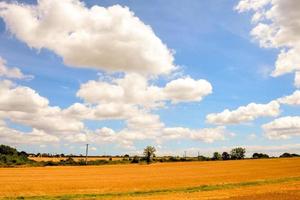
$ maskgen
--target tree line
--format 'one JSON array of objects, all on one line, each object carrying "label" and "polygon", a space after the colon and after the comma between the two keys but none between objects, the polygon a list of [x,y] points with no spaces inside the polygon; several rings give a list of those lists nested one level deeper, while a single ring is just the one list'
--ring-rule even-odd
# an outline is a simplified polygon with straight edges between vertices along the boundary
[{"label": "tree line", "polygon": [[[156,151],[155,147],[151,146],[147,146],[144,150],[142,156],[129,156],[127,153],[123,156],[118,156],[122,159],[113,160],[111,156],[108,160],[92,160],[87,163],[83,159],[79,159],[75,161],[73,158],[78,156],[71,155],[67,156],[63,154],[40,154],[42,153],[34,154],[29,154],[23,151],[17,151],[17,149],[4,145],[0,145],[0,166],[15,166],[19,165],[40,166],[70,165],[92,165],[115,164],[142,163],[146,163],[149,164],[153,162],[174,162],[197,161],[201,161],[232,160],[238,160],[245,159],[246,149],[241,147],[234,148],[229,152],[222,152],[224,153],[214,152],[212,157],[208,157],[200,155],[196,156],[198,157],[162,156],[158,157],[155,155]],[[36,162],[29,158],[34,156],[57,157],[63,158],[59,162],[49,161],[44,161]],[[256,159],[270,158],[270,156],[266,154],[262,153],[254,153],[251,158]],[[284,153],[278,157],[280,158],[295,157],[299,157],[300,155],[288,153]]]}]

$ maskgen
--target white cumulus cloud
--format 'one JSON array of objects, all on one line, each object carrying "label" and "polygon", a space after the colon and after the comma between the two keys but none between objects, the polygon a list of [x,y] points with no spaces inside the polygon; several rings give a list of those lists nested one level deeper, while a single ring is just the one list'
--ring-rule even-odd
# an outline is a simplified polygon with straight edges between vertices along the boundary
[{"label": "white cumulus cloud", "polygon": [[274,120],[266,124],[262,125],[262,127],[266,136],[270,139],[287,139],[293,136],[300,136],[300,117],[296,116],[285,116],[287,117],[282,117]]},{"label": "white cumulus cloud", "polygon": [[281,104],[294,105],[300,105],[300,91],[298,90],[297,90],[292,94],[278,99],[278,100]]},{"label": "white cumulus cloud", "polygon": [[[241,12],[250,11],[254,12],[252,21],[255,23],[255,27],[252,29],[251,34],[259,42],[262,47],[273,48],[279,48],[281,51],[278,56],[275,65],[275,69],[272,73],[273,76],[279,76],[287,73],[296,72],[300,71],[300,34],[299,36],[300,28],[300,1],[294,0],[241,0],[237,6],[236,9]],[[296,86],[299,84],[296,79]]]},{"label": "white cumulus cloud", "polygon": [[148,80],[139,74],[126,74],[124,78],[114,79],[110,82],[98,81],[89,81],[81,85],[80,89],[77,93],[77,96],[83,99],[88,103],[96,104],[103,103],[115,103],[139,105],[147,107],[154,107],[161,106],[166,101],[170,101],[173,103],[186,102],[201,101],[202,98],[212,93],[212,85],[207,81],[202,79],[198,80],[195,80],[189,77],[181,78],[171,81],[164,87],[159,87],[154,85],[150,85]]},{"label": "white cumulus cloud", "polygon": [[30,75],[24,75],[19,68],[13,67],[7,67],[6,64],[6,60],[4,60],[0,55],[0,77],[10,78],[15,79],[30,79],[33,77]]},{"label": "white cumulus cloud", "polygon": [[280,113],[280,104],[276,101],[272,101],[267,104],[263,104],[251,103],[245,106],[240,107],[235,110],[229,110],[227,109],[220,113],[215,113],[209,114],[206,116],[206,120],[208,123],[221,125],[232,124],[238,124],[240,123],[253,121],[259,117],[275,117],[279,115]]},{"label": "white cumulus cloud", "polygon": [[20,40],[24,42],[29,46],[38,49],[47,48],[63,58],[66,65],[77,67],[90,67],[111,72],[134,72],[146,75],[154,75],[167,74],[176,69],[173,63],[173,53],[155,34],[151,27],[143,23],[129,8],[116,5],[107,8],[95,5],[90,8],[86,7],[84,3],[78,0],[39,0],[37,5],[30,5],[15,3],[10,3],[0,2],[0,15],[4,20],[8,30]]}]

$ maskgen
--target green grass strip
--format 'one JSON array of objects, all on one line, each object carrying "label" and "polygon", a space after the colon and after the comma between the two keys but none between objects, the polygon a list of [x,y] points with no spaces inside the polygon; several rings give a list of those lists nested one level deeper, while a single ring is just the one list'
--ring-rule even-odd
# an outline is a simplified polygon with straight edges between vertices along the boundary
[{"label": "green grass strip", "polygon": [[194,187],[176,188],[162,189],[142,191],[129,192],[115,193],[89,194],[76,194],[56,196],[35,196],[21,197],[23,196],[17,197],[7,197],[1,199],[3,200],[22,200],[20,199],[29,200],[65,200],[88,199],[102,199],[107,198],[133,196],[131,197],[138,196],[145,196],[161,194],[176,193],[188,193],[206,191],[211,191],[229,189],[241,188],[242,187],[257,186],[270,184],[285,183],[296,181],[300,181],[300,177],[290,177],[286,178],[276,179],[264,180],[260,180],[247,182],[233,183],[222,184],[212,185],[203,185]]}]

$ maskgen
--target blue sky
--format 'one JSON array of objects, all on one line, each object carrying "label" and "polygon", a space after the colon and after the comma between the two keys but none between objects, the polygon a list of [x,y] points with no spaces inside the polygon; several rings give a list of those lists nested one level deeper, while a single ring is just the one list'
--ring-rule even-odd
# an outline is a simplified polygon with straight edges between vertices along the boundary
[{"label": "blue sky", "polygon": [[[157,141],[163,137],[164,131],[160,134],[130,141],[133,143],[130,148],[126,148],[119,144],[124,138],[115,138],[126,126],[126,119],[92,119],[84,118],[80,120],[89,132],[106,127],[115,131],[114,139],[105,142],[101,141],[101,134],[97,136],[100,142],[85,140],[80,141],[66,140],[60,134],[29,122],[20,119],[16,119],[12,116],[3,118],[12,134],[16,134],[13,130],[20,131],[18,138],[25,138],[20,143],[9,138],[9,134],[0,137],[0,141],[31,152],[49,152],[80,153],[84,152],[82,148],[86,142],[90,143],[93,148],[92,154],[110,154],[139,153],[144,146],[150,144],[156,146],[160,154],[174,153],[181,155],[186,149],[190,155],[195,155],[197,151],[208,154],[216,150],[222,151],[237,146],[244,146],[249,148],[249,152],[258,151],[276,154],[286,151],[300,153],[298,127],[274,127],[264,130],[261,126],[279,118],[299,116],[299,108],[296,103],[280,103],[280,113],[274,114],[260,114],[252,120],[247,120],[237,123],[209,123],[206,119],[207,115],[213,113],[221,113],[226,109],[235,110],[241,106],[246,106],[250,103],[265,104],[291,94],[295,91],[293,72],[276,77],[270,75],[275,68],[275,64],[281,49],[286,46],[262,48],[257,39],[249,32],[257,25],[251,22],[252,14],[258,11],[250,7],[241,13],[233,8],[239,4],[239,0],[209,0],[184,2],[179,0],[149,1],[124,1],[84,0],[86,9],[96,5],[106,8],[118,4],[124,7],[128,7],[142,23],[151,26],[153,32],[168,48],[175,52],[173,65],[179,66],[178,74],[159,75],[155,78],[147,78],[148,82],[159,87],[164,87],[167,83],[177,79],[188,77],[194,80],[204,79],[212,85],[212,92],[203,96],[201,100],[184,100],[174,104],[171,99],[165,101],[165,106],[148,110],[147,114],[158,116],[165,127],[183,127],[189,129],[190,135],[184,131],[182,137]],[[97,69],[88,66],[80,67],[75,67],[65,62],[61,54],[44,44],[44,48],[39,49],[27,39],[20,36],[18,31],[27,31],[12,27],[26,25],[20,20],[17,25],[8,23],[9,19],[17,18],[17,16],[1,14],[0,4],[0,57],[6,61],[6,68],[18,67],[23,73],[33,75],[32,79],[10,79],[18,87],[29,87],[42,97],[48,99],[50,107],[58,106],[62,110],[66,109],[75,103],[90,103],[85,98],[76,96],[82,85],[92,80],[101,80],[108,75],[110,80],[125,76],[127,72],[114,74],[108,74],[104,67]],[[194,134],[203,134],[202,130],[207,128],[213,132],[215,127],[221,127],[227,130],[209,143],[203,139],[195,139]],[[29,134],[35,128],[54,136],[60,141],[48,141],[42,142],[38,139],[26,140],[25,134]],[[275,138],[268,137],[267,131],[277,131],[283,129],[298,129],[289,131],[287,135]],[[18,2],[25,4],[37,5],[36,1],[28,0]],[[9,77],[2,75],[1,81],[9,79]],[[7,10],[10,4],[8,0],[8,4],[1,7]],[[103,92],[100,88],[93,91],[97,93]],[[140,129],[141,135],[146,130]],[[77,133],[69,132],[76,137]],[[74,47],[73,51],[81,51]],[[79,133],[85,135],[87,131]],[[284,27],[286,24],[278,24]]]}]

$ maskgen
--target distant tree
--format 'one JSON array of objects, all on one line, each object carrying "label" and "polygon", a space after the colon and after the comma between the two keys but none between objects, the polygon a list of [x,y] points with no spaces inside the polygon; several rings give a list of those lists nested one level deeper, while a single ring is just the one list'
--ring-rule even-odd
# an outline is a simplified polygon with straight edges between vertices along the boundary
[{"label": "distant tree", "polygon": [[298,154],[293,153],[292,155],[291,153],[292,157],[300,157],[300,155]]},{"label": "distant tree", "polygon": [[293,156],[289,153],[283,153],[283,154],[278,157],[291,157]]},{"label": "distant tree", "polygon": [[12,166],[25,164],[30,162],[29,158],[28,160],[28,155],[26,152],[22,151],[23,152],[18,152],[16,149],[9,146],[4,145],[0,145],[0,166]]},{"label": "distant tree", "polygon": [[130,160],[130,156],[127,154],[126,154],[123,156],[123,160],[126,161]]},{"label": "distant tree", "polygon": [[226,152],[223,152],[222,155],[222,159],[225,160],[229,160],[230,158],[230,154]]},{"label": "distant tree", "polygon": [[0,154],[7,155],[14,155],[18,153],[16,149],[9,146],[4,145],[0,145]]},{"label": "distant tree", "polygon": [[42,155],[40,156],[45,157],[50,157],[50,154],[48,153],[42,153]]},{"label": "distant tree", "polygon": [[221,160],[222,158],[221,154],[217,152],[214,152],[213,155],[212,159],[215,160]]},{"label": "distant tree", "polygon": [[144,153],[143,153],[148,164],[152,161],[152,158],[156,155],[154,154],[156,151],[155,147],[151,146],[147,146],[144,150]]},{"label": "distant tree", "polygon": [[139,163],[140,159],[138,156],[134,156],[131,162],[132,163]]},{"label": "distant tree", "polygon": [[22,151],[18,153],[19,156],[24,157],[28,157],[29,155],[24,151]]},{"label": "distant tree", "polygon": [[245,155],[246,151],[245,148],[239,147],[232,149],[230,153],[231,160],[232,159],[236,160],[239,159],[237,160],[242,159],[246,156]]},{"label": "distant tree", "polygon": [[284,153],[281,155],[280,156],[281,158],[294,157],[299,157],[300,155],[296,154]]},{"label": "distant tree", "polygon": [[261,153],[254,153],[252,156],[253,159],[258,159],[265,158],[269,158],[269,155]]},{"label": "distant tree", "polygon": [[211,159],[208,157],[206,157],[202,155],[199,155],[198,158],[199,161],[209,161]]}]

